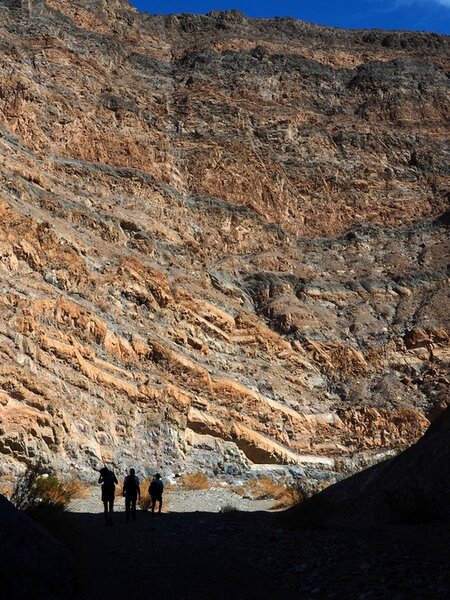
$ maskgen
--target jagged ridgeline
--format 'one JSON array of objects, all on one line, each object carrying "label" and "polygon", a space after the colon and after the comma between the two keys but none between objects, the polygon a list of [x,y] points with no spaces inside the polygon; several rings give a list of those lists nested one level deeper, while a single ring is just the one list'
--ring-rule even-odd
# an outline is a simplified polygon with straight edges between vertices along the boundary
[{"label": "jagged ridgeline", "polygon": [[195,15],[157,16],[137,13],[125,0],[0,0],[0,469],[11,474],[40,459],[58,468],[75,467],[85,474],[105,461],[117,466],[233,474],[264,465],[298,465],[296,473],[322,477],[414,442],[447,399],[449,358],[448,243],[449,163],[449,38],[428,33],[331,30],[291,19],[250,19],[235,11]]}]

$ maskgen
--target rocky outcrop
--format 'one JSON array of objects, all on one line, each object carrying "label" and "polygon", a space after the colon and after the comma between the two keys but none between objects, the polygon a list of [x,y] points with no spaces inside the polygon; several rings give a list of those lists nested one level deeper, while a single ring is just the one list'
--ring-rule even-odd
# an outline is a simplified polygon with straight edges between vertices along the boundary
[{"label": "rocky outcrop", "polygon": [[394,32],[341,32],[288,19],[252,20],[235,11],[161,17],[138,14],[124,1],[0,1],[0,274],[0,449],[4,471],[16,472],[37,458],[87,473],[104,461],[118,465],[234,472],[248,469],[251,463],[311,464],[311,456],[332,468],[337,459],[351,462],[355,453],[367,458],[412,443],[425,429],[434,408],[447,402],[449,346],[448,277],[448,39],[443,36]]},{"label": "rocky outcrop", "polygon": [[0,579],[2,583],[2,597],[6,600],[38,600],[45,598],[52,600],[69,599],[74,598],[75,582],[73,560],[65,548],[24,514],[18,511],[4,496],[0,495],[0,526],[2,534],[0,541],[1,558],[0,565]]},{"label": "rocky outcrop", "polygon": [[448,522],[450,517],[449,504],[450,499],[449,468],[450,437],[449,432],[450,409],[447,408],[438,420],[432,424],[423,437],[413,446],[394,458],[374,466],[332,486],[314,496],[302,506],[291,509],[291,513],[299,523],[309,526],[341,526],[358,527],[377,524],[397,523],[420,524],[434,522]]}]

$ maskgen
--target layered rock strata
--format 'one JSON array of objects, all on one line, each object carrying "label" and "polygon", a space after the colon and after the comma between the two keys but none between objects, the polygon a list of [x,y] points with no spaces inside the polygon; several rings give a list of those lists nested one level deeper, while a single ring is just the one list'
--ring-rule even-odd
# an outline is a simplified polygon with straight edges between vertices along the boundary
[{"label": "layered rock strata", "polygon": [[334,470],[357,455],[377,454],[412,443],[447,401],[449,346],[448,259],[449,143],[449,38],[429,34],[326,29],[290,19],[251,20],[236,11],[162,17],[139,14],[124,1],[0,0],[0,448],[3,471],[14,472],[37,459],[87,472],[104,461],[123,467],[134,465],[223,473],[247,470],[254,464],[297,464]]}]

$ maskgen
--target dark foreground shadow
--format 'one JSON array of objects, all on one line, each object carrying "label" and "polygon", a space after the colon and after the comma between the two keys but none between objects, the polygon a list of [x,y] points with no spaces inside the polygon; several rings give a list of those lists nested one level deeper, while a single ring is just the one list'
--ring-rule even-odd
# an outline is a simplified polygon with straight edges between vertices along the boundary
[{"label": "dark foreground shadow", "polygon": [[194,600],[207,599],[248,599],[281,598],[279,583],[273,577],[271,544],[281,527],[279,514],[237,512],[221,514],[213,513],[164,513],[160,515],[139,511],[136,520],[127,523],[123,512],[115,512],[113,526],[105,526],[102,514],[66,513],[67,524],[73,535],[70,543],[77,567],[77,599],[90,600],[97,597],[105,597],[111,600],[132,596],[152,597],[160,599]]},{"label": "dark foreground shadow", "polygon": [[139,511],[135,522],[126,523],[123,511],[115,513],[114,526],[105,527],[102,514],[66,513],[66,518],[77,569],[77,600],[88,600],[103,597],[113,600],[132,596],[157,598],[161,600],[284,600],[310,598],[361,599],[370,600],[381,599],[450,598],[449,528],[438,524],[414,526],[398,525],[386,527],[311,529],[294,527],[284,513],[251,512],[209,513],[170,513],[155,515]]}]

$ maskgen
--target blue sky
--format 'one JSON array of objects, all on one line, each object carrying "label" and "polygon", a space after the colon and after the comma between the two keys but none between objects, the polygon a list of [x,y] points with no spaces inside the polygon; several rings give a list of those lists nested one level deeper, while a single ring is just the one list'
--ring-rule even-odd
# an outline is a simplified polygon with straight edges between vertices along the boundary
[{"label": "blue sky", "polygon": [[249,16],[269,17],[278,16],[290,16],[317,23],[348,28],[371,28],[416,30],[450,34],[450,0],[294,0],[278,1],[268,0],[257,2],[241,0],[129,0],[135,7],[142,11],[158,14],[189,12],[194,13],[205,13],[215,9],[223,10],[237,8]]}]

